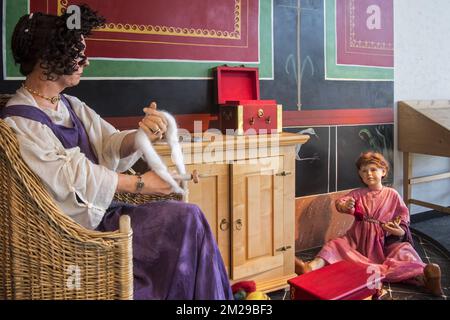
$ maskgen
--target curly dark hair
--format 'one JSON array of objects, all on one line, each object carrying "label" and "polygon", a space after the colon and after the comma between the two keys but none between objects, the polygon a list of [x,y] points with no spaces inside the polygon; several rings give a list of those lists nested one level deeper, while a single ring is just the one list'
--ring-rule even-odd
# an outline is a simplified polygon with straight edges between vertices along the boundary
[{"label": "curly dark hair", "polygon": [[37,13],[22,16],[15,27],[12,37],[12,52],[16,64],[20,64],[20,71],[25,77],[32,72],[37,63],[40,63],[40,67],[44,70],[44,75],[47,80],[54,81],[58,79],[60,75],[71,75],[78,69],[78,65],[83,65],[87,59],[82,53],[85,48],[82,42],[82,36],[86,37],[91,35],[92,29],[100,27],[104,25],[105,19],[86,5],[79,6],[81,15],[81,28],[77,29],[69,29],[67,26],[67,20],[71,15],[65,12],[60,16]]}]

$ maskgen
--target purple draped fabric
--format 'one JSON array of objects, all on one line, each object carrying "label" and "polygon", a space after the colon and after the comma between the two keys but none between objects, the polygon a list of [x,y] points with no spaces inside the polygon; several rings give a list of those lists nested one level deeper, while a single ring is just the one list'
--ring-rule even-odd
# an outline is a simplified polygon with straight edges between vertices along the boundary
[{"label": "purple draped fabric", "polygon": [[103,231],[111,231],[119,229],[119,215],[126,214],[130,216],[133,236],[134,299],[199,299],[204,300],[233,298],[227,274],[219,251],[207,221],[198,206],[177,201],[158,201],[137,206],[123,203],[113,203],[96,230]]},{"label": "purple draped fabric", "polygon": [[[200,299],[204,300],[219,299],[233,299],[232,293],[225,267],[216,243],[206,219],[198,206],[176,201],[158,201],[144,204],[140,206],[113,202],[105,214],[97,230],[102,231],[113,231],[119,228],[119,217],[123,214],[130,215],[133,232],[133,255],[134,299]],[[93,152],[83,125],[73,110],[68,100],[62,95],[64,102],[67,106],[73,123],[73,129],[54,124],[44,112],[33,106],[17,105],[4,108],[0,111],[2,119],[8,116],[19,116],[43,123],[51,129],[66,149],[79,146],[81,151],[94,163],[98,163],[97,157]]]},{"label": "purple draped fabric", "polygon": [[70,114],[71,120],[73,125],[72,128],[67,127],[53,123],[47,114],[38,108],[28,105],[13,105],[0,109],[0,117],[5,118],[11,116],[18,116],[42,123],[51,129],[55,135],[66,149],[77,147],[80,147],[81,152],[85,154],[88,159],[93,163],[98,164],[98,159],[91,146],[84,126],[81,121],[73,110],[71,104],[64,95],[60,95],[61,99],[66,106]]}]

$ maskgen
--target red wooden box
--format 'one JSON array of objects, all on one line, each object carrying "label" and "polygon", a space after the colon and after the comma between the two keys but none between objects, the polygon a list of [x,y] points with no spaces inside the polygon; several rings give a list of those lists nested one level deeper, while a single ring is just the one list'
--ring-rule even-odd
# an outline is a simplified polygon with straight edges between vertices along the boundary
[{"label": "red wooden box", "polygon": [[379,284],[381,290],[381,282],[385,277],[375,274],[372,270],[368,270],[367,267],[359,264],[345,261],[340,261],[317,270],[301,275],[289,280],[291,295],[291,300],[361,300],[377,296],[380,292],[375,284]]},{"label": "red wooden box", "polygon": [[227,133],[227,129],[232,129],[231,132],[238,135],[256,134],[265,133],[280,133],[282,130],[282,104],[277,104],[275,100],[260,100],[259,89],[259,73],[258,68],[236,67],[224,67],[223,66],[215,68],[217,102],[219,105],[219,121],[220,127],[223,133]]}]

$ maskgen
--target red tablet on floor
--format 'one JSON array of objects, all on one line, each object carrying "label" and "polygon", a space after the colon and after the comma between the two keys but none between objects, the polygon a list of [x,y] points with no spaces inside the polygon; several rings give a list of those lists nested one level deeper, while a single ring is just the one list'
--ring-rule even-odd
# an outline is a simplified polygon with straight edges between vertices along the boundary
[{"label": "red tablet on floor", "polygon": [[288,280],[291,288],[291,300],[363,300],[378,295],[381,288],[384,277],[373,269],[360,264],[345,261],[341,261],[322,268]]}]

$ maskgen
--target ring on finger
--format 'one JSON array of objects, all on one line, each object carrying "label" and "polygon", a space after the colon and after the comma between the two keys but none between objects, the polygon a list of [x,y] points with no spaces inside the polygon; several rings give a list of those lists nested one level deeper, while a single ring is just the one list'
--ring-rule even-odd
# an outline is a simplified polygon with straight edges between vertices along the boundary
[{"label": "ring on finger", "polygon": [[161,131],[160,128],[154,129],[150,128],[150,130],[153,134],[157,134]]}]

